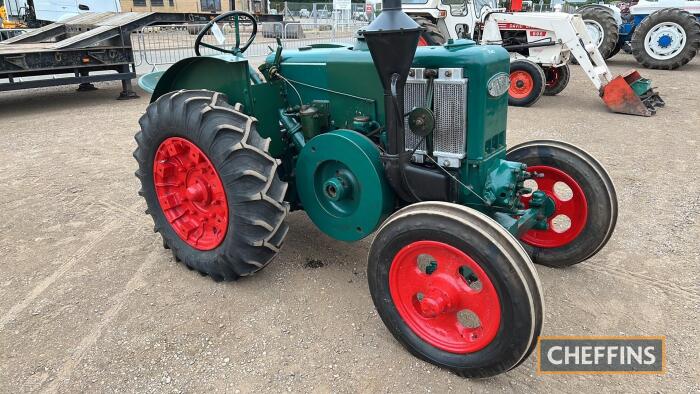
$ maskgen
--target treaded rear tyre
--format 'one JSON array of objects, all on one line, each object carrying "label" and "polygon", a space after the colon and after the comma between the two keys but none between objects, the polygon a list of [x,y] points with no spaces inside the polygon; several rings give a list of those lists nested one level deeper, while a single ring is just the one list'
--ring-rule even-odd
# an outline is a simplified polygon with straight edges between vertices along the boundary
[{"label": "treaded rear tyre", "polygon": [[597,48],[605,60],[614,55],[615,49],[618,43],[619,35],[618,25],[612,12],[609,8],[601,6],[593,5],[578,10],[585,24],[588,21],[592,22],[598,25],[600,30],[602,27],[602,39]]},{"label": "treaded rear tyre", "polygon": [[[373,241],[368,258],[368,280],[373,302],[386,327],[399,342],[416,357],[469,378],[483,378],[503,373],[520,365],[534,350],[542,328],[543,314],[542,290],[534,265],[516,239],[501,226],[485,215],[464,206],[443,202],[421,202],[406,207],[395,213],[382,225]],[[442,345],[433,341],[430,332],[431,318],[413,320],[401,295],[397,294],[395,286],[411,294],[413,288],[429,294],[422,286],[437,287],[453,274],[463,274],[461,270],[452,270],[450,263],[455,261],[464,263],[468,258],[484,271],[473,278],[483,282],[480,292],[492,285],[500,302],[498,332],[483,347],[469,351],[442,350]],[[440,254],[435,254],[435,271],[415,272],[420,267],[420,261],[402,258],[406,250],[414,247],[425,248],[426,243],[438,253],[444,250],[465,254],[466,259],[441,259]],[[401,271],[425,280],[422,284],[409,283],[396,276],[394,271],[397,265]],[[456,308],[453,304],[433,319],[449,318]],[[415,323],[427,325],[428,332],[415,329]],[[487,339],[482,337],[469,336],[466,342]],[[480,321],[480,326],[485,331],[489,321]],[[418,303],[426,302],[426,298],[418,296]],[[432,331],[439,336],[442,331]]]},{"label": "treaded rear tyre", "polygon": [[[150,105],[140,120],[141,131],[136,134],[137,147],[133,154],[139,165],[136,175],[143,185],[138,194],[144,197],[155,224],[154,231],[161,234],[165,248],[170,248],[175,258],[190,268],[210,276],[214,280],[232,280],[252,274],[266,266],[276,255],[288,231],[285,221],[289,208],[283,200],[287,187],[277,174],[279,162],[268,153],[269,139],[261,138],[256,129],[257,120],[240,112],[240,106],[234,107],[228,104],[225,95],[207,90],[181,90],[163,95]],[[217,174],[224,189],[227,208],[227,218],[220,218],[228,227],[219,244],[203,250],[197,246],[196,229],[194,235],[185,239],[178,232],[182,225],[179,218],[167,218],[160,201],[175,194],[181,205],[172,204],[165,210],[181,209],[186,217],[196,207],[186,200],[182,202],[183,193],[178,194],[178,184],[156,184],[154,169],[166,161],[154,162],[165,141],[185,141],[194,145],[213,165],[212,176]],[[173,164],[182,163],[183,157],[174,155]],[[169,196],[156,191],[166,186]],[[201,228],[202,235],[209,222],[205,219]]]},{"label": "treaded rear tyre", "polygon": [[422,27],[425,28],[420,37],[427,45],[432,46],[439,46],[444,45],[447,41],[442,33],[438,28],[436,24],[426,17],[417,16],[412,18]]},{"label": "treaded rear tyre", "polygon": [[[674,8],[666,8],[654,12],[645,18],[635,29],[630,43],[632,50],[632,54],[639,63],[646,68],[672,70],[676,69],[690,62],[697,54],[700,44],[700,23],[694,15],[682,9]],[[686,39],[684,45],[681,50],[671,57],[667,59],[661,59],[655,58],[645,49],[645,42],[647,34],[655,27],[665,22],[674,23],[684,30]]]}]

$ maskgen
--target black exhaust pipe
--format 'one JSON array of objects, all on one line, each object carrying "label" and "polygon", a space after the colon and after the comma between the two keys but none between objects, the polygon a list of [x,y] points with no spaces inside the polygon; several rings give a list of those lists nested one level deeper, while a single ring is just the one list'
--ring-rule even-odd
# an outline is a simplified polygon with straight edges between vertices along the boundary
[{"label": "black exhaust pipe", "polygon": [[387,148],[387,154],[398,154],[404,152],[403,107],[403,91],[415,53],[422,28],[401,9],[401,0],[383,0],[381,13],[373,22],[362,31],[384,89],[386,125],[388,135]]},{"label": "black exhaust pipe", "polygon": [[382,0],[382,13],[368,26],[361,31],[366,42],[384,89],[385,124],[387,135],[386,153],[382,155],[382,159],[388,181],[401,200],[408,201],[416,201],[420,200],[408,184],[405,168],[410,164],[410,152],[405,151],[404,136],[404,88],[415,53],[420,35],[423,29],[401,9],[401,0]]}]

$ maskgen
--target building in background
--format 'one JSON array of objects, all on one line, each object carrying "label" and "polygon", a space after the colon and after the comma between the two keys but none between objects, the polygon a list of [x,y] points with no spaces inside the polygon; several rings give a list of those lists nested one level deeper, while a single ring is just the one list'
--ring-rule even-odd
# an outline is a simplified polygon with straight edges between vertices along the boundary
[{"label": "building in background", "polygon": [[249,11],[256,8],[254,3],[260,3],[260,1],[250,0],[120,0],[122,12],[128,12],[130,11],[137,12],[208,12],[217,13],[235,10]]}]

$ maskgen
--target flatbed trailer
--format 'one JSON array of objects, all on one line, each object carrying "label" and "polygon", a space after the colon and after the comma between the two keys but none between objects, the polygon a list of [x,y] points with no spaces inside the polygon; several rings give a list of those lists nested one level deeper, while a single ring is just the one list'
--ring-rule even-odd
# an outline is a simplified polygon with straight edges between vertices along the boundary
[{"label": "flatbed trailer", "polygon": [[[81,14],[31,31],[0,42],[0,92],[53,86],[79,84],[79,90],[93,90],[92,82],[121,80],[123,89],[118,99],[127,99],[136,96],[133,90],[131,81],[136,75],[131,39],[131,33],[141,27],[153,24],[184,23],[201,23],[213,18],[215,14],[189,13],[137,13],[133,12],[121,13],[106,12]],[[42,75],[46,78],[32,78]]]}]

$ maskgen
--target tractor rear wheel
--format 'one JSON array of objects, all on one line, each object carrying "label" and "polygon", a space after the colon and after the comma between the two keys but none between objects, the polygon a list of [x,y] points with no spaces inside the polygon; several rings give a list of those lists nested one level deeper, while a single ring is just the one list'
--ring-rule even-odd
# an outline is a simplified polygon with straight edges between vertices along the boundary
[{"label": "tractor rear wheel", "polygon": [[136,134],[137,147],[133,154],[139,165],[136,175],[141,181],[140,195],[144,197],[155,224],[154,231],[161,233],[165,247],[171,249],[177,260],[215,280],[232,280],[252,274],[267,265],[277,253],[289,228],[284,221],[288,212],[288,206],[283,200],[288,185],[277,176],[279,162],[268,153],[269,139],[261,138],[256,129],[257,121],[241,112],[240,108],[229,105],[223,94],[205,90],[182,90],[163,95],[148,106],[146,113],[140,120],[141,131]]},{"label": "tractor rear wheel", "polygon": [[396,339],[418,358],[450,370],[463,377],[478,378],[497,375],[516,367],[526,359],[534,349],[541,330],[543,301],[541,286],[533,264],[517,240],[501,226],[485,215],[464,206],[443,202],[422,202],[408,206],[395,213],[382,225],[371,246],[368,262],[368,281],[373,301],[383,322]]},{"label": "tractor rear wheel", "polygon": [[552,96],[556,95],[560,93],[565,89],[569,82],[570,76],[570,71],[569,66],[566,64],[560,67],[548,67],[544,68],[544,71],[546,79],[546,83],[544,93],[544,95],[548,96]]},{"label": "tractor rear wheel", "polygon": [[[562,267],[577,264],[595,255],[609,240],[615,228],[618,210],[616,192],[612,181],[602,165],[582,149],[559,141],[541,140],[520,144],[508,150],[506,160],[524,163],[528,166],[528,171],[538,175],[525,182],[527,187],[545,192],[555,205],[554,213],[549,217],[547,230],[531,229],[521,236],[521,241],[535,263],[553,267]],[[522,196],[522,201],[527,207],[531,195]]]},{"label": "tractor rear wheel", "polygon": [[694,15],[682,9],[674,8],[666,8],[655,12],[645,18],[635,29],[631,41],[632,53],[636,60],[646,68],[673,70],[686,64],[695,57],[700,47],[700,24]]},{"label": "tractor rear wheel", "polygon": [[425,17],[420,16],[412,17],[420,26],[424,28],[419,39],[419,46],[440,46],[445,44],[447,40],[444,35],[440,31],[435,23],[431,20]]},{"label": "tractor rear wheel", "polygon": [[511,61],[510,69],[509,105],[516,106],[529,107],[538,101],[544,92],[546,85],[545,75],[543,69],[538,65],[532,61],[521,59]]},{"label": "tractor rear wheel", "polygon": [[597,5],[593,5],[582,8],[579,12],[585,24],[587,31],[604,59],[608,59],[614,55],[614,51],[618,43],[619,35],[619,29],[612,10],[608,7]]}]

